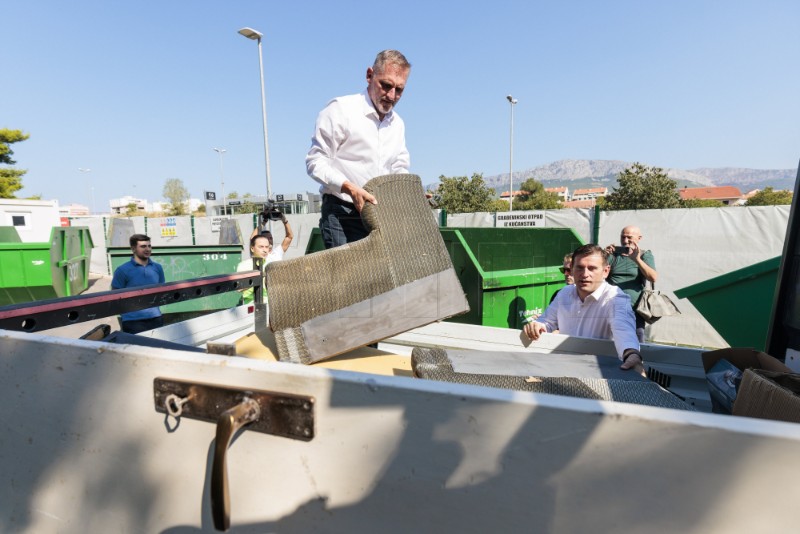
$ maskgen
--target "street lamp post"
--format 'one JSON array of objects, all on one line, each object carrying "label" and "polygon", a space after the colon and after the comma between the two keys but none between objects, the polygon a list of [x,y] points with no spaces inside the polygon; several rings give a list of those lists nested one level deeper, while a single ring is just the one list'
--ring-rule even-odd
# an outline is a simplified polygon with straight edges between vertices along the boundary
[{"label": "street lamp post", "polygon": [[[94,188],[92,184],[91,185],[91,180],[89,179],[90,192],[91,206],[91,210],[90,214],[95,212],[94,192]],[[78,168],[79,171],[85,174],[88,174],[92,170],[88,168]]]},{"label": "street lamp post", "polygon": [[225,152],[226,154],[226,149],[214,148],[211,149],[219,154],[220,165],[221,181],[222,196],[223,210],[223,215],[227,215],[226,208],[226,203],[224,185],[224,179],[223,156]]},{"label": "street lamp post", "polygon": [[267,119],[265,99],[264,72],[263,68],[262,47],[261,43],[263,34],[249,27],[246,27],[239,30],[238,33],[252,40],[256,40],[258,44],[259,64],[261,89],[262,121],[264,141],[265,166],[266,172],[267,194],[268,201],[272,195],[270,172],[270,166],[268,142]]},{"label": "street lamp post", "polygon": [[514,117],[514,107],[518,100],[513,98],[511,94],[506,97],[510,104],[510,152],[509,175],[510,188],[509,201],[509,211],[513,211],[513,139]]}]

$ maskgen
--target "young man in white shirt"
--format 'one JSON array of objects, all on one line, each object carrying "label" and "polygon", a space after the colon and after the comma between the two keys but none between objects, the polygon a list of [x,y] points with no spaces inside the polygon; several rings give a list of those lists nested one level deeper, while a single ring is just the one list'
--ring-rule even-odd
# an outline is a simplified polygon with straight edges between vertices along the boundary
[{"label": "young man in white shirt", "polygon": [[394,110],[403,93],[412,66],[401,53],[395,50],[384,50],[377,55],[373,65],[366,71],[367,87],[362,93],[335,98],[321,111],[317,119],[311,147],[306,158],[308,175],[321,184],[320,192],[323,196],[320,225],[326,249],[363,239],[368,233],[361,220],[360,213],[367,202],[377,204],[375,197],[362,188],[367,181],[380,175],[409,173],[410,159],[405,142],[404,122]]},{"label": "young man in white shirt", "polygon": [[635,368],[642,374],[643,369],[639,343],[636,332],[635,321],[629,297],[620,289],[605,282],[610,270],[605,251],[597,245],[589,244],[578,248],[573,252],[572,269],[574,285],[564,287],[540,317],[524,326],[524,332],[531,340],[537,340],[544,333],[558,331],[563,334],[581,337],[613,340],[624,370]]}]

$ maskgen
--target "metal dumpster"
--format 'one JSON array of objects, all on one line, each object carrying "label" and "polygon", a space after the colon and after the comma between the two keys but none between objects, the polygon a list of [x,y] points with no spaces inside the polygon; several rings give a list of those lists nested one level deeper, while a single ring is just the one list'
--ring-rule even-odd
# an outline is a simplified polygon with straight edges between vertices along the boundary
[{"label": "metal dumpster", "polygon": [[[214,275],[234,273],[242,257],[243,245],[233,245],[156,247],[152,249],[151,259],[162,265],[167,282],[184,280]],[[171,314],[193,312],[205,312],[229,308],[238,305],[241,296],[234,291],[168,305],[161,308],[163,314]],[[131,259],[131,247],[108,247],[112,273],[118,267]]]},{"label": "metal dumpster", "polygon": [[454,322],[512,328],[521,328],[529,316],[541,314],[548,304],[553,293],[565,285],[563,274],[559,271],[564,256],[583,244],[582,240],[574,230],[569,228],[441,228],[440,230],[471,308],[470,313],[449,319]]},{"label": "metal dumpster", "polygon": [[[564,285],[564,278],[559,269],[562,265],[564,255],[573,251],[584,243],[576,232],[569,228],[439,228],[470,306],[470,313],[448,319],[448,321],[488,326],[522,328],[526,318],[543,312],[553,294]],[[324,250],[324,246],[319,229],[313,228],[306,250],[306,254]]]},{"label": "metal dumpster", "polygon": [[680,298],[687,298],[703,316],[732,347],[751,347],[764,352],[766,346],[767,336],[775,293],[781,256],[757,263],[675,291],[675,295]]},{"label": "metal dumpster", "polygon": [[21,241],[15,227],[1,227],[0,233],[0,305],[14,304],[46,299],[78,295],[88,288],[88,275],[93,244],[88,227],[52,227],[50,242],[25,243]]}]

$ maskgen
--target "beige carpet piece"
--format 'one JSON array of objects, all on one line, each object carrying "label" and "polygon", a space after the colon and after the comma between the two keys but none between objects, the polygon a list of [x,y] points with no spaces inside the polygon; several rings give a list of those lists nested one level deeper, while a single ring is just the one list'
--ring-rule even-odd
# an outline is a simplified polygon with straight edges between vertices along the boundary
[{"label": "beige carpet piece", "polygon": [[371,235],[361,241],[289,260],[271,263],[266,267],[270,327],[275,333],[279,360],[307,364],[331,357],[420,326],[466,312],[469,308],[433,215],[424,194],[419,176],[406,174],[381,176],[370,180],[365,187],[378,201],[377,205],[367,204],[361,215]]}]

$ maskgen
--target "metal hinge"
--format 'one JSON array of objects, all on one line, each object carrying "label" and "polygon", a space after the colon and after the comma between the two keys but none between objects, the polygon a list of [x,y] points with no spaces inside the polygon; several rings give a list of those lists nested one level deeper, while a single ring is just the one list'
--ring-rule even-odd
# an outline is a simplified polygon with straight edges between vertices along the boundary
[{"label": "metal hinge", "polygon": [[230,501],[226,461],[228,447],[235,434],[242,428],[258,432],[305,441],[310,441],[314,436],[314,397],[229,387],[159,378],[154,379],[154,395],[156,411],[177,418],[185,417],[216,423],[215,450],[211,481],[211,506],[215,529],[226,531],[230,526]]}]

